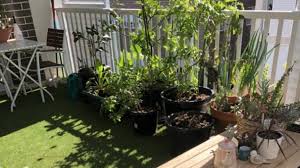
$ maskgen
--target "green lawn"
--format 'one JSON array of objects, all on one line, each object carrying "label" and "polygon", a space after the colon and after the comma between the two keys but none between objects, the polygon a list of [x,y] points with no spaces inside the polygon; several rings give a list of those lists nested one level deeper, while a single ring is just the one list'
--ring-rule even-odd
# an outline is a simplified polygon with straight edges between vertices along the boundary
[{"label": "green lawn", "polygon": [[17,102],[17,108],[14,112],[10,112],[9,107],[9,102],[0,97],[0,168],[21,168],[26,167],[30,168],[75,167],[91,167],[95,168],[110,167],[135,167],[139,168],[146,167],[155,167],[172,158],[169,152],[171,148],[170,143],[170,138],[162,132],[152,137],[139,135],[133,132],[129,122],[114,124],[106,119],[99,117],[98,113],[94,110],[92,106],[81,102],[68,100],[64,87],[51,90],[55,97],[55,102],[47,101],[46,104],[41,103],[39,92],[30,93],[28,96],[21,96]]}]

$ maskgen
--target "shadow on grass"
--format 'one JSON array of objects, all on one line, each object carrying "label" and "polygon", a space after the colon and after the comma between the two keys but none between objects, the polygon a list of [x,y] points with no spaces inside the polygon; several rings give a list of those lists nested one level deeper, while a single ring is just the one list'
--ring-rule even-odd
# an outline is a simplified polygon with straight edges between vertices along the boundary
[{"label": "shadow on grass", "polygon": [[[52,167],[60,167],[64,168],[73,167],[90,167],[94,168],[105,167],[155,167],[172,158],[169,153],[170,145],[170,140],[166,135],[146,136],[142,136],[134,133],[129,120],[119,124],[115,124],[104,118],[101,118],[92,106],[76,101],[71,101],[66,97],[65,88],[61,87],[56,90],[52,90],[56,100],[52,102],[48,100],[46,104],[41,103],[39,93],[31,94],[25,97],[20,97],[16,111],[12,113],[9,110],[9,103],[7,102],[0,104],[0,137],[29,126],[41,121],[45,121],[49,124],[44,128],[49,132],[56,130],[61,130],[55,136],[63,136],[69,134],[80,139],[78,142],[73,142],[69,144],[66,140],[63,144],[55,144],[58,146],[52,146],[51,150],[63,145],[73,146],[72,152],[58,159]],[[45,161],[48,158],[40,157],[35,162]],[[56,137],[50,137],[50,140]]]}]

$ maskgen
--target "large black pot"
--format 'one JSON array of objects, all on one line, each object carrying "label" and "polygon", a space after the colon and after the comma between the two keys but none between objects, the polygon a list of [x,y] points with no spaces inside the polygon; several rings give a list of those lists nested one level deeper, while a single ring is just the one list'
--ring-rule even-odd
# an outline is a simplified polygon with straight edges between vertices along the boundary
[{"label": "large black pot", "polygon": [[[174,113],[168,116],[166,122],[168,129],[168,133],[170,136],[172,140],[172,150],[173,148],[172,154],[178,155],[203,142],[209,139],[213,125],[214,125],[214,120],[209,114],[198,111],[189,111],[185,112],[182,112]],[[187,113],[199,115],[203,115],[207,118],[205,119],[210,123],[207,127],[201,128],[183,128],[172,125],[172,121],[174,121],[174,118],[184,113]]]},{"label": "large black pot", "polygon": [[131,113],[133,120],[133,127],[135,131],[141,134],[146,135],[151,135],[155,134],[157,126],[158,118],[157,120],[158,116],[157,110],[147,110],[146,112],[132,111]]},{"label": "large black pot", "polygon": [[205,87],[200,86],[199,89],[199,93],[205,94],[209,96],[205,99],[201,101],[197,100],[193,101],[181,101],[175,100],[176,94],[177,96],[177,91],[178,91],[176,87],[166,90],[161,93],[161,97],[163,101],[163,109],[166,115],[171,115],[169,114],[175,113],[180,111],[199,110],[203,111],[207,111],[207,105],[211,100],[213,97],[214,93],[212,89]]},{"label": "large black pot", "polygon": [[83,90],[81,93],[81,99],[85,102],[94,106],[97,111],[99,111],[101,107],[102,102],[104,101],[104,97],[98,96],[95,95],[90,93],[87,91]]}]

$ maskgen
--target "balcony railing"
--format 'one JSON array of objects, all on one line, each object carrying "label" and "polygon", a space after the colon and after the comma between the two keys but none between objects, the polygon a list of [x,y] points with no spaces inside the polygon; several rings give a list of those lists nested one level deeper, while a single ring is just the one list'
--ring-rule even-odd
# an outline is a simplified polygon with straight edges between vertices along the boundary
[{"label": "balcony railing", "polygon": [[[298,29],[300,29],[299,25],[300,15],[300,11],[273,11],[243,10],[239,12],[245,18],[240,20],[241,29],[248,29],[246,32],[252,33],[259,28],[264,34],[268,36],[269,47],[280,44],[274,51],[271,57],[266,63],[269,66],[271,83],[275,83],[281,76],[284,72],[285,68],[291,66],[295,60],[299,59],[300,56],[296,42],[300,42]],[[110,10],[102,9],[65,8],[56,9],[61,28],[66,29],[66,45],[68,57],[65,57],[69,72],[77,72],[82,63],[79,60],[85,60],[91,67],[92,65],[89,55],[87,43],[83,41],[74,43],[72,33],[74,31],[78,31],[85,32],[86,26],[90,26],[93,24],[98,25],[102,20],[111,21],[108,14]],[[123,18],[124,22],[122,23],[120,31],[111,33],[112,40],[109,45],[106,46],[107,53],[102,53],[99,56],[103,62],[111,66],[114,70],[114,60],[120,56],[121,52],[128,52],[130,47],[131,41],[129,37],[130,33],[135,31],[140,28],[139,21],[137,15],[138,9],[117,9],[116,12]],[[300,72],[300,64],[297,63],[292,74],[284,85],[285,101],[287,103],[300,100],[300,80],[299,76]],[[240,57],[242,49],[243,34],[245,37],[245,33],[241,33],[237,38],[235,46],[236,58]],[[220,48],[220,26],[215,38],[215,54],[218,55]],[[155,53],[161,56],[165,56],[169,54],[160,46],[155,46]],[[163,34],[162,30],[158,30],[158,35]]]}]

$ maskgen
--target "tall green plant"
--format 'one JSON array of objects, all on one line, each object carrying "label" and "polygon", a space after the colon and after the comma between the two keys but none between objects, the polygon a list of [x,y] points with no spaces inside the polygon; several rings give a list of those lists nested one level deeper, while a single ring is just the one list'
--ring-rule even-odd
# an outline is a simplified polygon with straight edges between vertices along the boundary
[{"label": "tall green plant", "polygon": [[[239,27],[239,19],[238,8],[242,8],[242,6],[237,0],[225,0],[221,1],[207,0],[198,1],[184,0],[179,1],[177,0],[171,0],[168,9],[168,13],[170,17],[169,23],[165,26],[164,30],[166,33],[164,48],[169,52],[169,56],[181,61],[181,65],[175,65],[178,69],[177,83],[182,90],[186,90],[191,86],[197,86],[200,80],[198,74],[196,76],[197,82],[195,82],[195,71],[204,71],[205,66],[210,72],[214,72],[215,68],[211,59],[209,55],[214,49],[212,48],[217,30],[217,26],[226,22],[231,24],[229,31],[233,34],[236,34],[240,32]],[[224,10],[230,11],[224,14]]]},{"label": "tall green plant", "polygon": [[265,64],[272,52],[278,45],[276,45],[269,50],[268,49],[268,45],[267,41],[266,36],[258,31],[255,31],[253,35],[251,37],[249,42],[243,52],[235,68],[235,71],[238,72],[238,78],[236,78],[235,82],[235,86],[237,86],[239,90],[240,94],[241,94],[246,90],[250,93],[254,93],[256,90],[256,88],[258,81],[259,70],[262,70]]},{"label": "tall green plant", "polygon": [[[83,40],[87,41],[89,53],[90,55],[90,59],[92,63],[92,67],[96,65],[96,61],[99,60],[102,64],[101,60],[103,59],[97,59],[97,54],[99,53],[103,53],[107,52],[106,50],[108,42],[111,40],[110,33],[118,30],[118,26],[122,20],[117,14],[115,11],[111,11],[107,14],[116,21],[114,23],[110,23],[105,20],[102,20],[99,24],[99,25],[92,24],[90,27],[86,27],[86,33],[85,33],[78,31],[74,31],[73,33],[74,43],[78,42],[79,40]],[[88,66],[88,62],[78,57],[79,62],[81,62],[81,68],[87,68]]]},{"label": "tall green plant", "polygon": [[141,67],[137,67],[136,64],[137,61],[140,61],[137,53],[133,52],[131,54],[129,53],[122,52],[121,56],[120,56],[119,60],[116,60],[117,64],[117,73],[113,73],[108,81],[107,86],[109,92],[109,96],[104,99],[101,109],[101,112],[107,114],[110,119],[115,122],[120,122],[123,116],[128,112],[136,107],[140,103],[141,99],[141,90],[140,81],[143,75],[143,71]]}]

